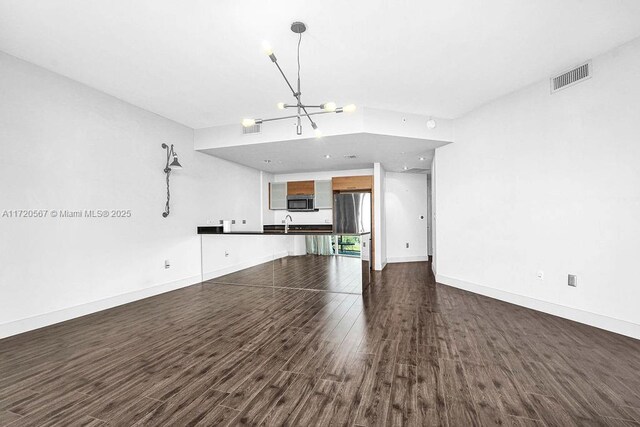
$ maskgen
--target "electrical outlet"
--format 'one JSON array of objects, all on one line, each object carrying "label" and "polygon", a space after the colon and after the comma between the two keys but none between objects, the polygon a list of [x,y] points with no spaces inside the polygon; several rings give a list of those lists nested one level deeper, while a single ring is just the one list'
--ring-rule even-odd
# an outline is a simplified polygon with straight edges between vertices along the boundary
[{"label": "electrical outlet", "polygon": [[233,219],[231,223],[234,224],[237,222],[234,220]]},{"label": "electrical outlet", "polygon": [[409,248],[409,244],[408,241],[406,244],[406,248]]},{"label": "electrical outlet", "polygon": [[577,275],[568,274],[568,286],[575,287],[577,287]]},{"label": "electrical outlet", "polygon": [[229,253],[226,249],[224,255],[225,253],[225,257],[228,257],[229,255]]},{"label": "electrical outlet", "polygon": [[247,222],[246,218],[245,220],[244,218],[242,221],[242,224],[246,224]]},{"label": "electrical outlet", "polygon": [[540,270],[537,273],[536,277],[540,280],[544,280],[544,271]]},{"label": "electrical outlet", "polygon": [[165,260],[164,263],[164,265],[165,269],[169,269],[170,267],[170,262],[169,260]]}]

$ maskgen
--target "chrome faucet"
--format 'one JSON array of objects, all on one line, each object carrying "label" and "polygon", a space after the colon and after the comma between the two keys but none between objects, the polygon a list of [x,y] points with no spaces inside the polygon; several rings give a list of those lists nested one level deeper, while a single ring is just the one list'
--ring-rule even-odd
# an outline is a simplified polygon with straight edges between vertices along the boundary
[{"label": "chrome faucet", "polygon": [[289,224],[292,219],[291,214],[290,216],[289,214],[285,216],[285,233],[288,233],[289,228]]}]

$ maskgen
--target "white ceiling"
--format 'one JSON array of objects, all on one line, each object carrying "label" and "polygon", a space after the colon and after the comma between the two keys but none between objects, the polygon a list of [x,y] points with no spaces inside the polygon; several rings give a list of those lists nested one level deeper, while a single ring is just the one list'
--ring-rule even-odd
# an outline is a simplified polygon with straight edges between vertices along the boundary
[{"label": "white ceiling", "polygon": [[296,37],[288,28],[293,20],[304,20],[309,28],[302,41],[302,76],[304,100],[313,102],[332,101],[451,118],[460,115],[484,103],[614,47],[640,35],[640,0],[398,0],[337,0],[309,1],[113,0],[0,0],[0,50],[64,75],[156,113],[195,128],[237,122],[243,117],[261,116],[273,110],[277,101],[290,101],[283,81],[260,47],[262,39],[270,40],[285,71],[293,77]]},{"label": "white ceiling", "polygon": [[[422,139],[363,133],[345,135],[327,136],[320,139],[312,138],[207,149],[202,151],[211,155],[275,174],[302,172],[373,168],[373,162],[380,162],[386,171],[402,172],[405,166],[409,169],[430,169],[435,147],[446,146],[447,142]],[[354,159],[343,157],[353,154],[358,156]],[[332,156],[327,160],[326,155]]]}]

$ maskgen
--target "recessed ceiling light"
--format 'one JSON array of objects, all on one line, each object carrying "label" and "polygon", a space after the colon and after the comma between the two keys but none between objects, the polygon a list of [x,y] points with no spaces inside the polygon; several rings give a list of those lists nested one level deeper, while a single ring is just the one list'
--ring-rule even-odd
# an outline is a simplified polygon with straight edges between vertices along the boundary
[{"label": "recessed ceiling light", "polygon": [[350,155],[344,155],[344,158],[349,159],[353,159],[357,158],[357,155],[352,154]]},{"label": "recessed ceiling light", "polygon": [[420,161],[424,161],[425,159],[425,157],[420,157],[419,159]]},{"label": "recessed ceiling light", "polygon": [[404,166],[403,169],[404,170],[408,170],[408,166]]},{"label": "recessed ceiling light", "polygon": [[327,159],[332,158],[330,157],[332,156],[328,154],[324,156],[326,160]]},{"label": "recessed ceiling light", "polygon": [[271,160],[266,159],[262,161],[265,163],[271,163]]},{"label": "recessed ceiling light", "polygon": [[429,120],[428,120],[426,124],[429,129],[433,129],[435,128],[437,124],[435,120],[431,119]]}]

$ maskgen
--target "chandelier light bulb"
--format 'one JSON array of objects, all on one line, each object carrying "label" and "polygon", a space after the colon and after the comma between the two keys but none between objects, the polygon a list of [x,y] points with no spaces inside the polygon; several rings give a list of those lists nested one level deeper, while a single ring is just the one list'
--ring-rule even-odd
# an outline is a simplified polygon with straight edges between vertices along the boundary
[{"label": "chandelier light bulb", "polygon": [[356,110],[356,106],[354,104],[350,104],[343,107],[343,111],[349,113],[354,112]]},{"label": "chandelier light bulb", "polygon": [[325,111],[331,112],[335,111],[337,107],[335,102],[329,102],[321,105],[321,108]]},{"label": "chandelier light bulb", "polygon": [[317,138],[321,138],[323,136],[322,131],[318,128],[317,127],[314,131],[316,139]]},{"label": "chandelier light bulb", "polygon": [[242,126],[245,127],[250,127],[255,125],[256,124],[256,120],[254,119],[243,119],[242,122]]},{"label": "chandelier light bulb", "polygon": [[281,102],[277,103],[277,108],[281,110],[284,110],[285,108],[285,104],[284,102]]},{"label": "chandelier light bulb", "polygon": [[265,54],[269,56],[273,54],[273,50],[271,44],[267,41],[263,41],[262,44],[262,48],[265,53]]}]

